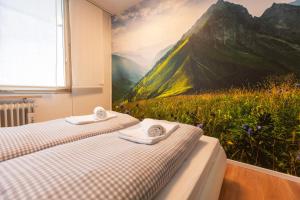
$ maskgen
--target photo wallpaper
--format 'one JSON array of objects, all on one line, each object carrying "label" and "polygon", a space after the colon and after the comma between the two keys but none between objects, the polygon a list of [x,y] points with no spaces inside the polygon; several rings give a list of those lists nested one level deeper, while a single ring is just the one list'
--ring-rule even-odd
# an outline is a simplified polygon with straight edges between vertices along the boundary
[{"label": "photo wallpaper", "polygon": [[145,0],[119,15],[113,17],[113,101],[114,109],[121,112],[128,113],[140,119],[149,117],[191,124],[202,128],[207,136],[218,137],[227,154],[228,158],[295,175],[300,176],[300,81],[300,0],[293,1],[289,0],[227,0]]}]

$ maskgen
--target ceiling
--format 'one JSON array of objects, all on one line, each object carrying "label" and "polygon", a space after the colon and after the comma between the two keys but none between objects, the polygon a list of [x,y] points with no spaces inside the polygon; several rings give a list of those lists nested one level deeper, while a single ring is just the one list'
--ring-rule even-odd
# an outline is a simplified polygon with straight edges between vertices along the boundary
[{"label": "ceiling", "polygon": [[121,13],[127,9],[141,1],[142,0],[88,0],[95,4],[113,15],[116,15]]}]

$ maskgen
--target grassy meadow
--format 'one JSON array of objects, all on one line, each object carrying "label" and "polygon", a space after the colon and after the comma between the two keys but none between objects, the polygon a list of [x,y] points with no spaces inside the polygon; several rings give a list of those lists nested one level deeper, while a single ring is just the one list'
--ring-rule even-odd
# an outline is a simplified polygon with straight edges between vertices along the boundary
[{"label": "grassy meadow", "polygon": [[225,150],[228,158],[239,161],[286,173],[298,176],[300,176],[300,89],[295,79],[291,76],[287,76],[283,78],[274,78],[269,80],[257,87],[258,89],[234,89],[195,95],[186,95],[137,101],[138,102],[124,102],[120,104],[115,104],[114,109],[120,112],[127,113],[139,119],[149,118],[162,119],[191,124],[202,128],[206,135],[218,138]]}]

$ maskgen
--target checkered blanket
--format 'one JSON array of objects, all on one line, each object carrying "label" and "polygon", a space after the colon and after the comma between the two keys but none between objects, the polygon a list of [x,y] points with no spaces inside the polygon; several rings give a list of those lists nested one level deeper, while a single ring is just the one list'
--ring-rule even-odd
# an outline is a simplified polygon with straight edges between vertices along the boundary
[{"label": "checkered blanket", "polygon": [[170,137],[154,145],[144,145],[131,142],[118,138],[118,133],[105,134],[50,148],[0,163],[0,175],[1,179],[0,190],[0,199],[29,200],[47,200],[51,199],[56,200],[122,200],[152,199],[170,180],[193,149],[199,138],[202,134],[201,130],[195,127],[187,125],[180,125],[180,128],[175,131]]},{"label": "checkered blanket", "polygon": [[0,162],[18,157],[24,155],[28,154],[51,147],[62,144],[79,140],[85,138],[97,135],[102,134],[108,133],[131,126],[137,124],[139,121],[135,118],[125,114],[117,113],[117,117],[102,122],[83,125],[73,125],[67,122],[63,119],[56,120],[40,123],[31,124],[22,126],[6,128],[0,128]]}]

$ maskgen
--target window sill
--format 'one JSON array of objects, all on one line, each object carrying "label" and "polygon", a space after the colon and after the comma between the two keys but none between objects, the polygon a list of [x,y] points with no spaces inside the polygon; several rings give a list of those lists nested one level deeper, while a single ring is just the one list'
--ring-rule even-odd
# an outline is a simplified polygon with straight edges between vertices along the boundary
[{"label": "window sill", "polygon": [[40,98],[43,96],[39,95],[25,95],[9,94],[0,94],[0,100],[15,99],[20,99],[35,98]]},{"label": "window sill", "polygon": [[48,89],[50,90],[0,90],[0,100],[9,99],[15,99],[34,98],[42,98],[43,95],[60,94],[71,94],[73,90],[69,89],[59,89],[53,90]]},{"label": "window sill", "polygon": [[50,88],[18,88],[12,89],[0,88],[0,96],[39,96],[49,94],[58,94],[71,93],[72,91],[71,89],[65,88],[60,88],[56,89]]}]

